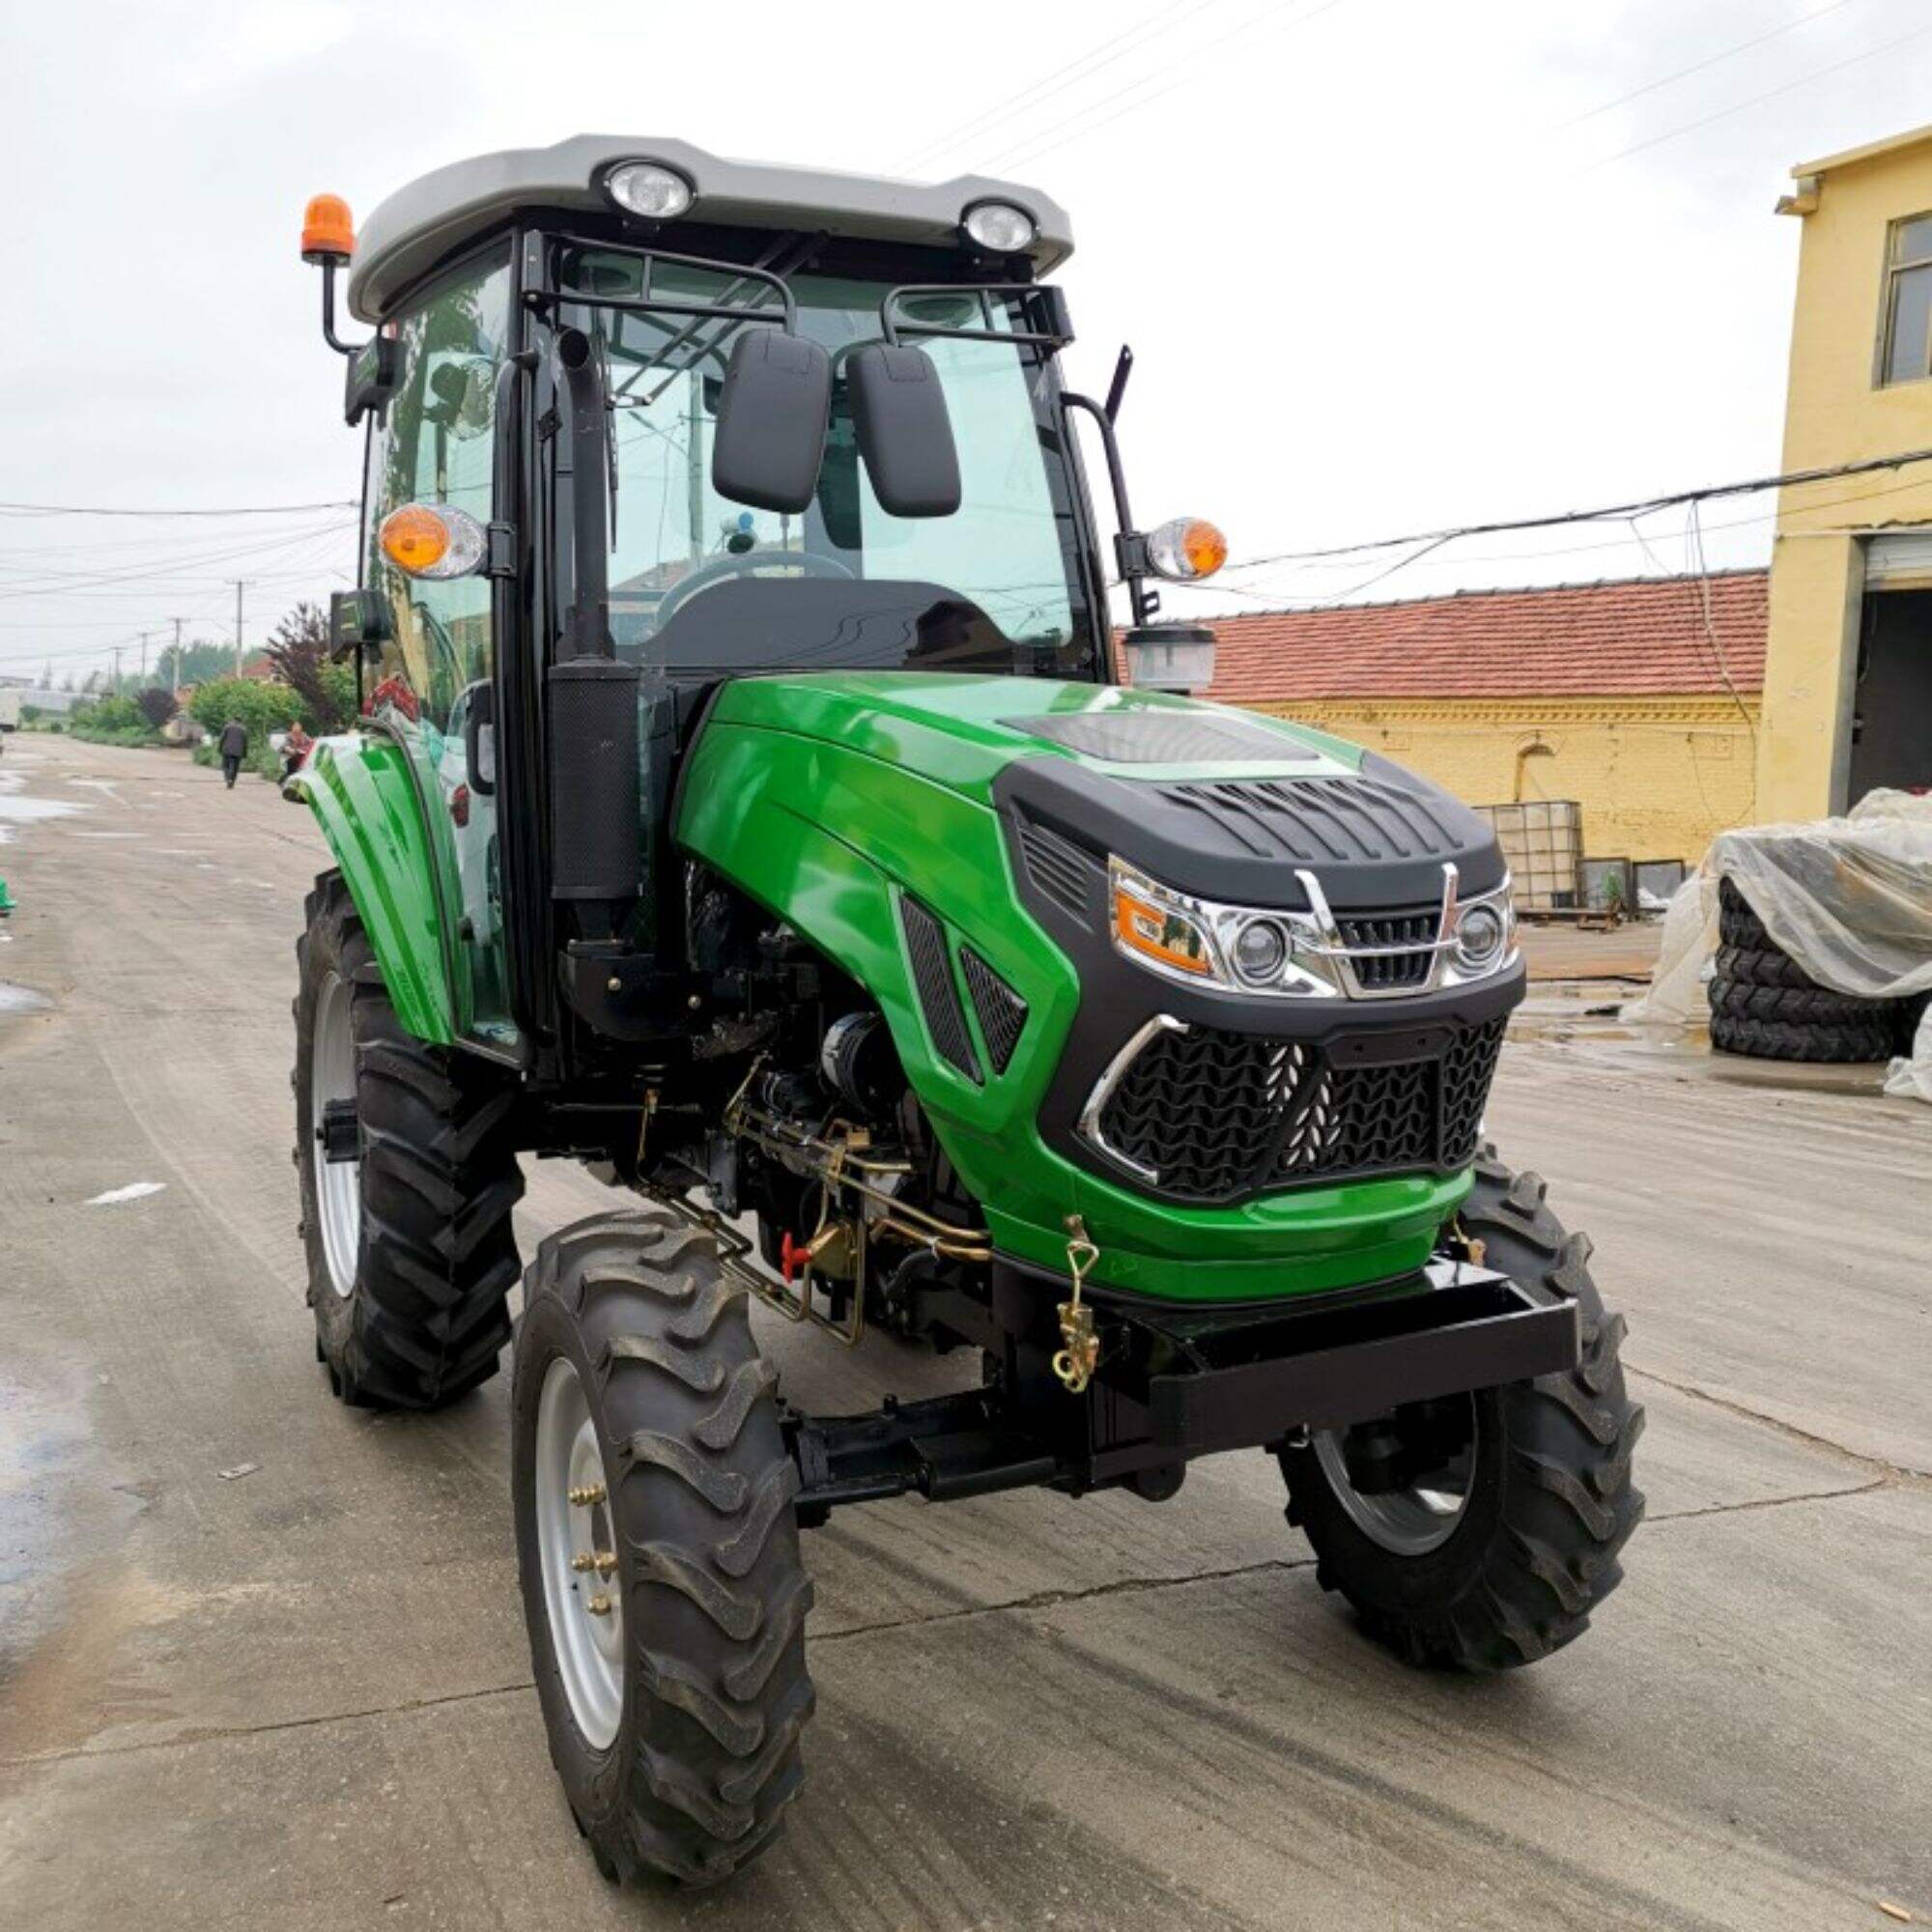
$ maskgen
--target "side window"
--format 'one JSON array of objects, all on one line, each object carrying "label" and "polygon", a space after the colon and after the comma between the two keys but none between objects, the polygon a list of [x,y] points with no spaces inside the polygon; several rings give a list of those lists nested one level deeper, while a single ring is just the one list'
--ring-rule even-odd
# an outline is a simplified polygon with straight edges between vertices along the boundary
[{"label": "side window", "polygon": [[1881,384],[1886,385],[1932,377],[1932,213],[1895,222],[1889,231]]},{"label": "side window", "polygon": [[462,724],[460,701],[470,687],[492,675],[489,580],[474,576],[437,582],[409,578],[384,560],[375,539],[383,517],[412,500],[453,505],[486,525],[492,516],[495,386],[509,323],[509,269],[507,255],[449,282],[394,325],[402,349],[400,383],[372,453],[367,582],[383,590],[389,608],[391,632],[372,692],[372,709],[387,709],[395,723],[443,732]]}]

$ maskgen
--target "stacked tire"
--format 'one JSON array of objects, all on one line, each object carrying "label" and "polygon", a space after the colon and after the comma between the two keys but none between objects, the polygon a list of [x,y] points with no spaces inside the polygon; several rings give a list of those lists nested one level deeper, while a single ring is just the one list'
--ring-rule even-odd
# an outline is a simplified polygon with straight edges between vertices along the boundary
[{"label": "stacked tire", "polygon": [[1725,877],[1719,884],[1720,947],[1709,989],[1711,1043],[1716,1050],[1760,1059],[1819,1063],[1867,1063],[1884,1061],[1902,1050],[1915,1002],[1844,995],[1814,980],[1775,942],[1733,881]]}]

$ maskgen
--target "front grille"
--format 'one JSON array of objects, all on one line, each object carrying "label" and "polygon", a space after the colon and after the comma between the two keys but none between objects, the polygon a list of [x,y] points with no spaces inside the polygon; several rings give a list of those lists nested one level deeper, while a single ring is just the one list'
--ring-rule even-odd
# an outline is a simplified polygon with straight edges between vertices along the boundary
[{"label": "front grille", "polygon": [[1136,1168],[1165,1194],[1189,1201],[1229,1201],[1314,1179],[1333,1180],[1380,1172],[1459,1167],[1471,1157],[1506,1025],[1501,1018],[1458,1033],[1441,1055],[1383,1065],[1333,1065],[1318,1047],[1201,1027],[1158,1033],[1137,1055],[1100,1111],[1096,1126],[1105,1150]]},{"label": "front grille", "polygon": [[1343,946],[1353,950],[1408,947],[1421,949],[1406,952],[1370,952],[1351,961],[1358,983],[1368,993],[1420,988],[1429,982],[1435,958],[1431,949],[1437,937],[1441,914],[1438,906],[1423,910],[1374,915],[1337,915],[1336,921]]}]

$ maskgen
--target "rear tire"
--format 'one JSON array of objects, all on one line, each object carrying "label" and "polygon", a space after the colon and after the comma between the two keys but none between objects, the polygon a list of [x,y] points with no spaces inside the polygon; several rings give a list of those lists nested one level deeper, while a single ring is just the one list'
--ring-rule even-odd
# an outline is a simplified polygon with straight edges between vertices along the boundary
[{"label": "rear tire", "polygon": [[1316,1552],[1319,1584],[1347,1597],[1368,1633],[1412,1663],[1490,1672],[1537,1661],[1580,1635],[1592,1611],[1622,1578],[1618,1552],[1642,1515],[1643,1499],[1632,1483],[1632,1456],[1644,1417],[1626,1393],[1618,1354],[1625,1328],[1621,1316],[1606,1316],[1588,1269],[1588,1237],[1568,1235],[1544,1204],[1545,1183],[1534,1174],[1513,1175],[1485,1151],[1461,1217],[1467,1234],[1485,1242],[1484,1264],[1577,1302],[1582,1329],[1581,1360],[1576,1370],[1472,1395],[1473,1443],[1465,1455],[1459,1514],[1445,1533],[1420,1530],[1423,1515],[1369,1507],[1391,1499],[1337,1491],[1335,1436],[1283,1452],[1280,1461],[1289,1488],[1288,1520],[1303,1529]]},{"label": "rear tire", "polygon": [[[510,1216],[524,1185],[509,1129],[516,1091],[496,1067],[475,1058],[429,1046],[403,1030],[388,998],[379,966],[340,873],[322,874],[307,900],[307,929],[298,943],[298,989],[295,1004],[297,1163],[317,1349],[337,1396],[351,1406],[417,1409],[444,1406],[494,1375],[510,1329],[505,1298],[520,1269]],[[356,1163],[324,1163],[317,1142],[326,1099],[354,1097],[362,1151]]]},{"label": "rear tire", "polygon": [[1771,939],[1767,929],[1734,882],[1727,877],[1719,880],[1719,932],[1722,945],[1755,951],[1780,951]]},{"label": "rear tire", "polygon": [[[599,1869],[615,1881],[654,1874],[696,1888],[726,1880],[773,1843],[804,1776],[798,1741],[815,1701],[805,1660],[805,1620],[811,1602],[793,1507],[799,1475],[782,1437],[771,1371],[752,1336],[745,1293],[729,1283],[709,1236],[639,1211],[596,1215],[545,1240],[527,1275],[512,1393],[512,1479],[519,1564],[536,1684],[554,1763]],[[576,1463],[559,1463],[553,1405],[574,1385],[582,1392]],[[601,1500],[582,1501],[586,1486],[572,1470],[594,1465]],[[582,1595],[602,1580],[603,1608]],[[599,1550],[615,1559],[608,1575],[594,1567]]]},{"label": "rear tire", "polygon": [[1713,1015],[1731,1019],[1773,1021],[1800,1027],[1892,1027],[1895,1002],[1841,994],[1816,986],[1767,985],[1719,977],[1713,979],[1708,991]]},{"label": "rear tire", "polygon": [[1745,1057],[1782,1062],[1825,1064],[1867,1064],[1890,1059],[1895,1037],[1895,1020],[1887,1012],[1866,1021],[1804,1024],[1737,1017],[1714,1010],[1709,1026],[1713,1049]]}]

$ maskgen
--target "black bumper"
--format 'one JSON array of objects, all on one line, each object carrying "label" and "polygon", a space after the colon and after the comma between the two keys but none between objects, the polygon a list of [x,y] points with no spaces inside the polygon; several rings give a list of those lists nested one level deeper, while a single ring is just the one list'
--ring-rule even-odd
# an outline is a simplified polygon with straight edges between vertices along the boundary
[{"label": "black bumper", "polygon": [[1050,1374],[1055,1301],[1066,1286],[1033,1270],[996,1264],[993,1308],[941,1290],[930,1312],[950,1332],[1005,1363],[998,1383],[853,1417],[792,1417],[787,1428],[802,1475],[798,1520],[809,1527],[841,1505],[914,1492],[935,1501],[1041,1485],[1076,1493],[1169,1472],[1201,1454],[1278,1444],[1301,1428],[1342,1428],[1411,1403],[1573,1370],[1579,1357],[1580,1328],[1575,1304],[1537,1286],[1440,1261],[1409,1278],[1301,1302],[1189,1311],[1104,1293],[1094,1297],[1101,1340],[1100,1373],[1084,1396],[1070,1396]]},{"label": "black bumper", "polygon": [[1435,1263],[1426,1274],[1390,1287],[1321,1299],[1312,1307],[1237,1325],[1155,1324],[1155,1332],[1168,1335],[1187,1366],[1147,1378],[1148,1438],[1152,1445],[1183,1457],[1272,1442],[1293,1425],[1326,1430],[1363,1421],[1405,1404],[1570,1371],[1579,1359],[1580,1328],[1575,1304],[1539,1287],[1477,1268]]}]

